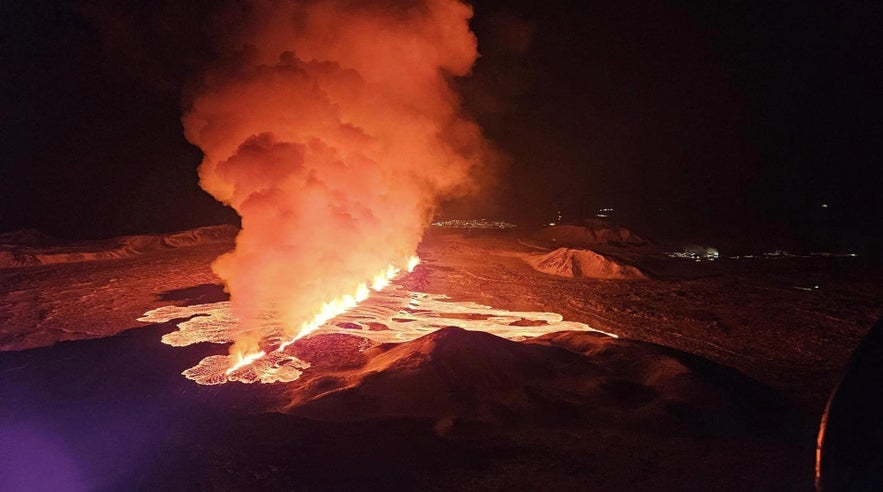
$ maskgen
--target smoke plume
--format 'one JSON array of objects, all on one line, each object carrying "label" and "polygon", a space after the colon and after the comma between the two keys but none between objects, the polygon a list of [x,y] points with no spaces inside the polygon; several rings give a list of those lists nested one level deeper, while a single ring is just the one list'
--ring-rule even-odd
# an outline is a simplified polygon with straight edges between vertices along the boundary
[{"label": "smoke plume", "polygon": [[285,336],[296,336],[303,322],[313,318],[324,303],[353,291],[391,263],[402,268],[415,251],[439,201],[475,192],[480,171],[493,153],[475,123],[463,114],[460,99],[449,83],[452,77],[468,75],[477,57],[477,41],[468,26],[472,8],[456,0],[338,0],[293,2],[266,0],[241,4],[224,18],[229,28],[219,44],[223,57],[204,74],[183,120],[186,138],[205,152],[199,172],[201,186],[218,200],[233,207],[243,220],[234,250],[218,258],[212,267],[231,295],[233,314],[240,320],[234,352],[255,351],[268,315],[280,323]]}]

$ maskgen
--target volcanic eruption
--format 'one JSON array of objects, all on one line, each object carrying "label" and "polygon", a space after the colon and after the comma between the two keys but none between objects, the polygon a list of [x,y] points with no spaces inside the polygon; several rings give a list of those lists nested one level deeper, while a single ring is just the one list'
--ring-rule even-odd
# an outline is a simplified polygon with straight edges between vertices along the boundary
[{"label": "volcanic eruption", "polygon": [[476,39],[468,25],[472,9],[458,0],[275,1],[265,0],[230,9],[220,19],[223,35],[217,39],[219,59],[202,74],[183,117],[186,138],[205,153],[198,171],[202,188],[240,214],[242,225],[233,250],[217,258],[212,269],[224,281],[236,322],[230,371],[263,356],[269,348],[268,335],[282,333],[276,351],[368,297],[368,287],[381,288],[399,271],[415,267],[415,250],[440,200],[474,192],[479,176],[495,155],[478,125],[465,115],[450,79],[467,75],[478,55]]}]

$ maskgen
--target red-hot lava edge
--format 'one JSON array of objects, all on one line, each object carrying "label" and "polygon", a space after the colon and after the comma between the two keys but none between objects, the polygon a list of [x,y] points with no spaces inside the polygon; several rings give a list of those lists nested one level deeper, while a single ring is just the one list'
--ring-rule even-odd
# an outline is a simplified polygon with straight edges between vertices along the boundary
[{"label": "red-hot lava edge", "polygon": [[[322,311],[309,323],[305,323],[294,338],[285,338],[284,328],[270,320],[262,330],[265,335],[265,345],[261,350],[244,355],[210,356],[182,374],[200,384],[221,384],[229,381],[270,383],[295,381],[312,364],[289,353],[287,349],[296,341],[311,335],[336,334],[360,337],[375,344],[404,342],[416,339],[447,326],[456,326],[473,331],[481,331],[512,340],[521,340],[558,331],[591,331],[614,337],[615,335],[596,330],[583,323],[566,321],[559,314],[544,312],[521,312],[502,310],[470,302],[452,302],[444,296],[408,291],[390,282],[401,273],[391,268],[375,278],[371,295],[345,296],[324,306]],[[167,306],[150,311],[138,320],[148,322],[161,322],[188,317],[187,321],[178,324],[179,330],[163,336],[163,342],[177,347],[202,342],[229,343],[234,336],[236,321],[230,314],[228,301],[184,307]],[[410,263],[411,271],[418,264],[414,258]]]}]

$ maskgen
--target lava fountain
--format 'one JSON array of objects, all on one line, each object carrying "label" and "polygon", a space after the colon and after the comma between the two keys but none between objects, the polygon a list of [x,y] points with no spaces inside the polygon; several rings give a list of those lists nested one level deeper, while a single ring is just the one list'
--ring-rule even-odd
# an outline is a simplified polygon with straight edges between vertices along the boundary
[{"label": "lava fountain", "polygon": [[494,156],[479,127],[463,114],[459,97],[449,84],[452,77],[467,76],[477,57],[477,42],[468,25],[472,8],[457,0],[338,0],[306,1],[261,0],[238,4],[219,17],[218,58],[198,79],[182,119],[187,139],[202,149],[205,156],[199,168],[200,185],[215,198],[235,209],[243,221],[233,250],[219,257],[212,266],[230,294],[231,317],[236,318],[228,374],[268,356],[268,318],[282,327],[278,351],[366,299],[369,286],[380,290],[398,271],[414,268],[416,248],[439,200],[475,192],[478,177]]}]

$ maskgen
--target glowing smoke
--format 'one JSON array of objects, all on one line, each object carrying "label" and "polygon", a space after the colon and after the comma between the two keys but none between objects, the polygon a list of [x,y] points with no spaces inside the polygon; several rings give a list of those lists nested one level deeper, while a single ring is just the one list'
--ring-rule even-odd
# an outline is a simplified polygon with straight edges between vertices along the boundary
[{"label": "glowing smoke", "polygon": [[199,170],[201,186],[220,201],[233,207],[243,219],[235,250],[216,259],[214,270],[226,282],[234,315],[240,320],[234,352],[255,351],[262,336],[258,328],[268,316],[279,319],[288,337],[296,334],[303,321],[313,318],[324,303],[354,290],[391,263],[405,269],[439,200],[474,192],[476,174],[491,154],[478,126],[462,114],[460,100],[449,84],[449,77],[467,75],[477,57],[476,40],[468,26],[472,8],[455,0],[334,0],[293,2],[257,1],[230,15],[233,32],[219,43],[226,53],[206,74],[183,120],[187,139],[201,148],[205,155]]}]

